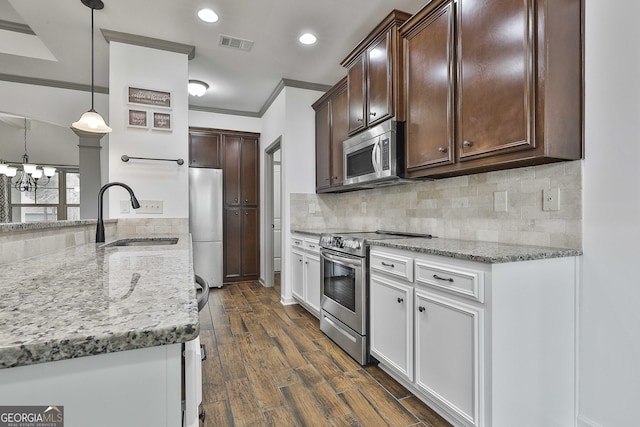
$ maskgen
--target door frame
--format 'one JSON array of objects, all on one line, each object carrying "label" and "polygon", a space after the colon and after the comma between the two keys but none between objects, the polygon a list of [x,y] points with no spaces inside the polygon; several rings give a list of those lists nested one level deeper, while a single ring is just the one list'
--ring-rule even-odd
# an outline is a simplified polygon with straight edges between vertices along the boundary
[{"label": "door frame", "polygon": [[[265,258],[264,287],[274,287],[274,231],[273,227],[274,219],[274,193],[273,189],[274,179],[274,155],[276,151],[281,150],[281,146],[282,136],[279,136],[276,140],[266,147],[264,151],[265,155],[264,162],[264,191],[265,197],[264,201],[265,215],[265,234],[264,238],[265,244],[264,248]],[[281,211],[282,213],[282,197],[281,199]],[[281,247],[284,247],[281,241]],[[283,235],[281,232],[281,240]]]}]

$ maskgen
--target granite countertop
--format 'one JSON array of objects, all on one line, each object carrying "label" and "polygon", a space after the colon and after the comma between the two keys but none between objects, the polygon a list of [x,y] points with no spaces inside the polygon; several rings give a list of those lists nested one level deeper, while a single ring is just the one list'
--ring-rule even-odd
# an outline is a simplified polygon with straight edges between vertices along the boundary
[{"label": "granite countertop", "polygon": [[387,247],[412,251],[426,254],[443,256],[452,258],[487,263],[503,263],[553,258],[576,256],[582,255],[582,251],[578,249],[557,248],[540,246],[520,245],[489,242],[436,238],[399,238],[401,239],[369,240],[368,243],[373,246]]},{"label": "granite countertop", "polygon": [[[492,242],[474,241],[440,238],[406,238],[371,240],[366,240],[371,246],[388,247],[421,253],[448,257],[458,259],[487,263],[503,263],[552,258],[575,256],[582,255],[582,249],[559,248],[540,246],[508,244]],[[334,233],[346,232],[343,230],[329,230],[291,229],[295,233],[318,236],[325,232]]]},{"label": "granite countertop", "polygon": [[105,247],[93,243],[73,247],[52,254],[35,257],[3,265],[0,275],[0,369],[106,353],[185,342],[197,337],[199,333],[199,321],[196,298],[190,235],[169,236],[179,237],[178,244],[163,246]]}]

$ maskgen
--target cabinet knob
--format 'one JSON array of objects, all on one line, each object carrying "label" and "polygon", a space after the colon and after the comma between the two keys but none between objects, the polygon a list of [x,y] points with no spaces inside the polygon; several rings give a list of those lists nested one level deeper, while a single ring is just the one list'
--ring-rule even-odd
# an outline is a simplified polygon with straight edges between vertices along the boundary
[{"label": "cabinet knob", "polygon": [[418,307],[419,312],[424,312],[426,310],[425,307],[421,306]]},{"label": "cabinet knob", "polygon": [[438,150],[438,152],[442,153],[446,153],[447,152],[447,148],[443,147],[439,147]]},{"label": "cabinet knob", "polygon": [[375,114],[377,113],[373,112],[368,113],[370,114],[370,116],[374,117],[377,115]]},{"label": "cabinet knob", "polygon": [[470,141],[466,140],[463,143],[463,147],[470,147],[474,144]]},{"label": "cabinet knob", "polygon": [[245,203],[248,203],[250,201],[247,199],[245,199]]},{"label": "cabinet knob", "polygon": [[237,211],[236,210],[235,215],[239,215],[239,212]]},{"label": "cabinet knob", "polygon": [[402,303],[404,301],[403,298],[398,297],[397,300],[398,303]]},{"label": "cabinet knob", "polygon": [[336,176],[334,176],[330,179],[336,180],[339,178]]},{"label": "cabinet knob", "polygon": [[363,122],[363,119],[362,118],[358,118],[357,121],[358,122]]},{"label": "cabinet knob", "polygon": [[237,197],[233,199],[235,200],[233,201],[238,202],[238,198]]},{"label": "cabinet knob", "polygon": [[248,215],[248,212],[245,212],[245,215]]}]

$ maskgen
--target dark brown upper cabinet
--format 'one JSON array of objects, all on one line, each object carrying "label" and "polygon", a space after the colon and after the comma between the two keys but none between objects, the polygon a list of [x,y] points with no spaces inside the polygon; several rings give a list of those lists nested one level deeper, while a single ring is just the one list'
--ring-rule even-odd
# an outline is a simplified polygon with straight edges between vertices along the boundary
[{"label": "dark brown upper cabinet", "polygon": [[404,24],[400,31],[404,44],[406,74],[404,90],[407,112],[407,177],[441,177],[539,164],[556,161],[581,159],[582,155],[583,66],[582,47],[582,13],[580,0],[456,0],[437,0],[429,4]]},{"label": "dark brown upper cabinet", "polygon": [[340,64],[347,69],[348,129],[348,134],[352,135],[390,117],[395,117],[399,121],[404,121],[404,104],[401,98],[402,90],[402,61],[398,29],[411,15],[394,9]]},{"label": "dark brown upper cabinet", "polygon": [[221,167],[220,157],[222,137],[220,133],[214,133],[205,129],[191,128],[189,132],[189,166],[196,167],[219,168]]},{"label": "dark brown upper cabinet", "polygon": [[346,78],[344,78],[317,101],[313,105],[316,115],[316,192],[334,191],[343,184],[344,177],[343,170],[343,154],[342,143],[348,137],[347,126],[348,104],[347,97]]}]

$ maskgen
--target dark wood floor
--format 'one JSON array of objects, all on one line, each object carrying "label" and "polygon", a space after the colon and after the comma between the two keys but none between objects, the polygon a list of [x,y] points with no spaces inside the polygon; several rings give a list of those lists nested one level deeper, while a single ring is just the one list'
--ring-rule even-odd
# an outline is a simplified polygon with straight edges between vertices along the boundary
[{"label": "dark wood floor", "polygon": [[206,345],[207,359],[203,363],[203,402],[206,413],[205,426],[388,426],[420,426],[443,427],[450,425],[376,366],[362,367],[349,357],[320,331],[318,320],[298,305],[284,306],[280,304],[280,294],[277,288],[264,288],[257,281],[227,285],[220,289],[212,289],[207,306],[201,312],[201,341]]}]

